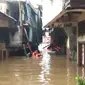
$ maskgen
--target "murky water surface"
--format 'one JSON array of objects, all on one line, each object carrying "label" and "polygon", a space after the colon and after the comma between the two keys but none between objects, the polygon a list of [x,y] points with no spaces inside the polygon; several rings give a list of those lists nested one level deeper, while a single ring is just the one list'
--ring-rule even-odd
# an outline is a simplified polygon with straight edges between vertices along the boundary
[{"label": "murky water surface", "polygon": [[75,62],[71,62],[67,61],[66,60],[65,56],[54,56],[56,55],[51,56],[46,53],[45,52],[42,58],[31,58],[21,57],[23,58],[17,57],[7,60],[3,61],[0,61],[0,85],[76,85],[76,81],[75,78],[77,76],[84,76],[84,68],[80,68],[76,66]]}]

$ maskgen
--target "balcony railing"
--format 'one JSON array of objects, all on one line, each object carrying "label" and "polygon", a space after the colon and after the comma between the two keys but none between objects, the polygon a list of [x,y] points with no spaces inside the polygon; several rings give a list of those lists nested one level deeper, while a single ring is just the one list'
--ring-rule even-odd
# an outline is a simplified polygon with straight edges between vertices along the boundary
[{"label": "balcony railing", "polygon": [[63,9],[74,8],[85,8],[85,0],[63,0]]},{"label": "balcony railing", "polygon": [[63,0],[63,9],[66,9],[67,6],[69,6],[70,0]]}]

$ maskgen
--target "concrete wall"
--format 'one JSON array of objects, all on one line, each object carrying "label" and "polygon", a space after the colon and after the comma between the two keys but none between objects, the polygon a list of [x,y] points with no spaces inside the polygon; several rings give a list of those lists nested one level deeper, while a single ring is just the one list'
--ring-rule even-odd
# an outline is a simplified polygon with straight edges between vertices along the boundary
[{"label": "concrete wall", "polygon": [[10,37],[10,46],[16,46],[14,47],[19,46],[23,45],[22,44],[22,31],[19,27],[18,29],[19,30],[14,33],[10,33],[9,35]]},{"label": "concrete wall", "polygon": [[[73,27],[66,27],[65,30],[66,31],[68,37],[66,47],[67,47],[67,56],[68,56],[68,58],[75,59],[77,58],[77,37],[76,34],[73,33],[73,30],[74,28]],[[73,53],[75,53],[75,55]],[[75,29],[77,29],[75,28]]]}]

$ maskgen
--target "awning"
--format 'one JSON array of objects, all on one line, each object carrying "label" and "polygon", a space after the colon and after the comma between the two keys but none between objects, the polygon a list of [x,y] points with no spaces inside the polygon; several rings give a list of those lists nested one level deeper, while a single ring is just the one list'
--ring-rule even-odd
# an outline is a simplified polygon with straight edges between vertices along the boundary
[{"label": "awning", "polygon": [[11,29],[14,25],[15,26],[16,21],[17,20],[12,17],[0,11],[0,27],[11,27]]},{"label": "awning", "polygon": [[61,24],[72,23],[77,22],[81,22],[79,21],[85,20],[85,16],[84,18],[85,14],[85,9],[71,9],[67,10],[64,10],[62,11],[56,16],[48,23],[43,27],[47,27],[50,26],[51,28],[52,24],[53,24],[57,26]]}]

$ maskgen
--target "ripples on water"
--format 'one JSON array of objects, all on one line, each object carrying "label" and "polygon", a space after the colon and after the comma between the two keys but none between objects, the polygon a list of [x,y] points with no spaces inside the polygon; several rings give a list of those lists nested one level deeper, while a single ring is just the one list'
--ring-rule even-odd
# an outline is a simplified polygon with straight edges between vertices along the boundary
[{"label": "ripples on water", "polygon": [[39,78],[40,76],[40,82],[43,82],[43,85],[47,85],[49,83],[50,79],[48,76],[50,73],[50,69],[51,69],[50,65],[51,61],[51,57],[48,53],[44,53],[46,54],[43,54],[43,56],[39,64],[42,70],[40,73]]},{"label": "ripples on water", "polygon": [[56,55],[50,56],[48,53],[44,52],[42,57],[40,58],[24,58],[26,57],[20,58],[22,57],[18,58],[16,57],[12,59],[7,60],[7,61],[5,60],[1,62],[0,63],[0,85],[76,85],[76,81],[75,78],[76,76],[80,76],[84,77],[85,75],[85,69],[82,67],[78,67],[75,62],[71,62],[67,60],[66,60],[65,56],[54,56]]}]

